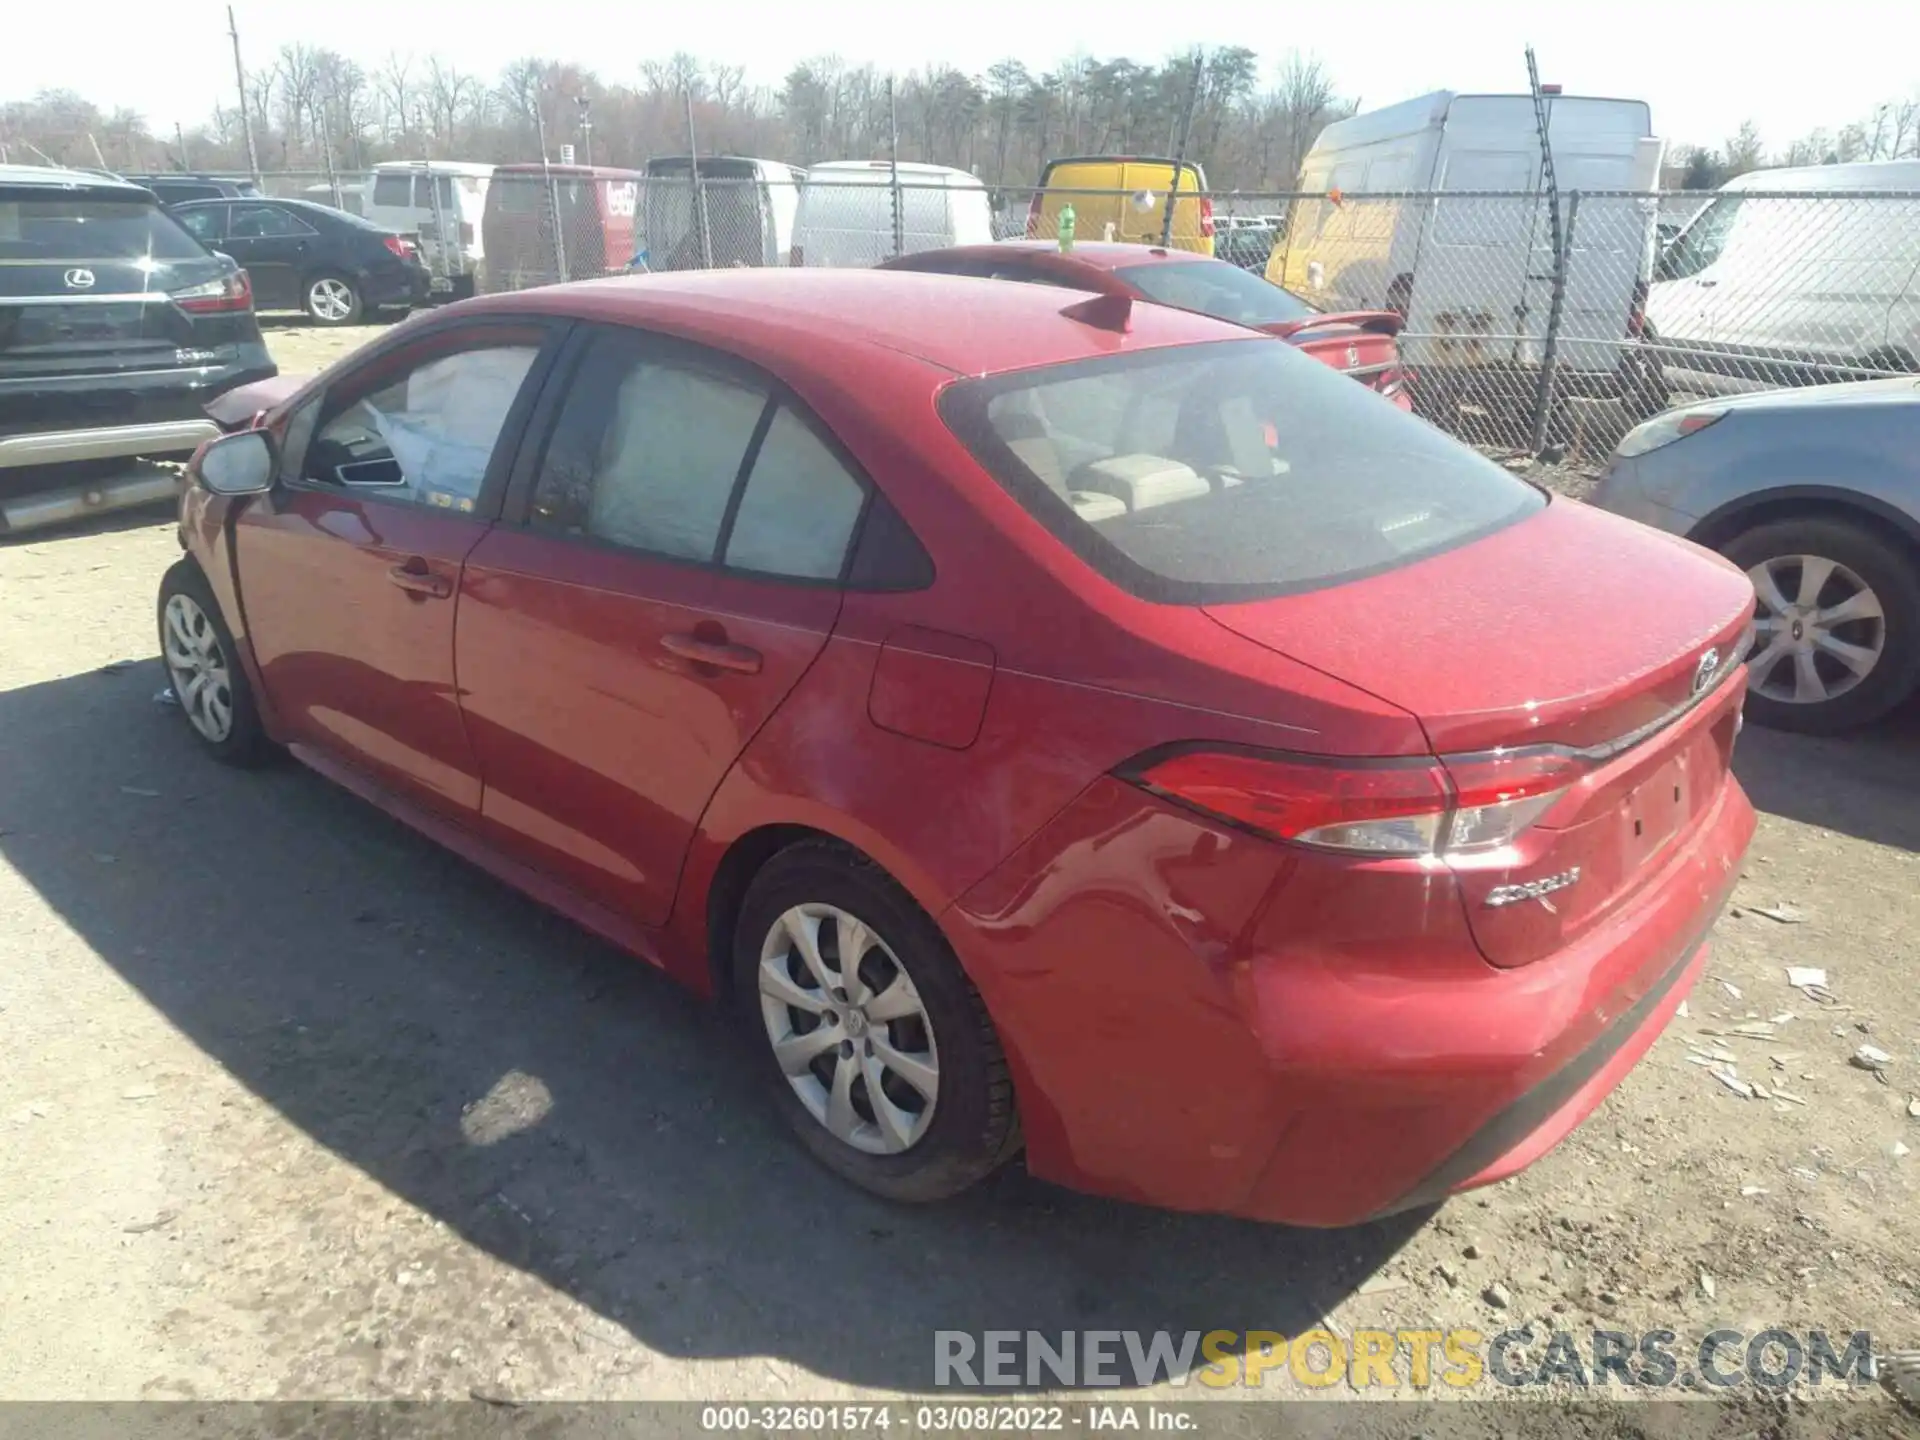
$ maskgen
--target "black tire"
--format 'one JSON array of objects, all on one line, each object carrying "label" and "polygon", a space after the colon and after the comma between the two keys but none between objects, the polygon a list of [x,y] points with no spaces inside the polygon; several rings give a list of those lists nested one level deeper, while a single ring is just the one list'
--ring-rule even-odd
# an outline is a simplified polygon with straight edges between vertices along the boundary
[{"label": "black tire", "polygon": [[[1920,568],[1910,552],[1855,522],[1839,518],[1811,517],[1770,522],[1740,533],[1718,548],[1745,571],[1780,557],[1807,555],[1831,560],[1853,572],[1877,596],[1883,613],[1884,643],[1877,663],[1856,685],[1826,701],[1802,703],[1762,694],[1759,687],[1769,677],[1753,674],[1746,709],[1751,719],[1773,728],[1812,734],[1831,734],[1861,726],[1883,717],[1906,700],[1920,683]],[[1864,635],[1836,632],[1836,638],[1865,644]]]},{"label": "black tire", "polygon": [[[314,325],[332,328],[359,323],[366,312],[365,299],[358,286],[350,277],[336,272],[320,272],[306,277],[301,290],[302,308]],[[320,293],[325,287],[339,287],[344,290],[345,302],[344,309],[322,303]]]},{"label": "black tire", "polygon": [[[800,842],[776,854],[756,874],[746,893],[734,931],[732,965],[733,999],[746,1043],[778,1107],[807,1149],[826,1167],[865,1190],[894,1201],[923,1203],[949,1198],[985,1178],[1019,1150],[1019,1130],[1008,1066],[984,1004],[933,921],[880,867],[846,847],[825,840]],[[759,980],[762,950],[780,917],[801,905],[829,905],[855,916],[874,934],[911,981],[931,1031],[930,1048],[937,1058],[937,1095],[923,1132],[903,1152],[872,1154],[835,1135],[803,1102],[777,1060],[763,1011]],[[889,956],[873,947],[856,971],[882,987],[890,972]],[[847,1040],[820,1054],[830,1073],[854,1041]],[[884,1025],[885,1036],[901,1048],[908,1048],[897,1025]],[[858,1079],[853,1104],[858,1110],[866,1081]],[[860,1114],[874,1124],[871,1100]]]},{"label": "black tire", "polygon": [[[263,729],[244,669],[240,665],[235,644],[204,574],[193,560],[183,558],[171,566],[161,580],[156,609],[162,663],[191,734],[204,750],[222,763],[249,768],[268,762],[278,753]],[[187,676],[175,666],[169,635],[169,606],[176,596],[190,603],[211,633],[209,654],[219,657],[230,719],[224,734],[215,733],[218,728],[185,692]],[[192,633],[204,633],[189,619]]]}]

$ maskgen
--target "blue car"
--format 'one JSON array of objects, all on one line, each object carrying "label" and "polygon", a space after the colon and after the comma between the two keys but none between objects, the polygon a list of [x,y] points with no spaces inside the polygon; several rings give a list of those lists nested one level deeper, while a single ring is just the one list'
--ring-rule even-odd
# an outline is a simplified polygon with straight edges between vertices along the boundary
[{"label": "blue car", "polygon": [[1760,724],[1810,733],[1833,733],[1879,719],[1920,688],[1920,378],[1896,378],[1751,394],[1681,406],[1639,425],[1621,441],[1591,503],[1717,550],[1747,571],[1757,593],[1748,714]]}]

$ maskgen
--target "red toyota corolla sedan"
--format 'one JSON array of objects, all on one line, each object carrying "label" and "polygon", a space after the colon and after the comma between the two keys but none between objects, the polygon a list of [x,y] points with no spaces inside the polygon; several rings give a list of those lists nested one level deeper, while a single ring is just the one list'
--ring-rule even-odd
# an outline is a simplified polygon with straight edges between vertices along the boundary
[{"label": "red toyota corolla sedan", "polygon": [[1284,340],[1410,410],[1412,403],[1400,362],[1396,337],[1405,324],[1402,315],[1387,311],[1322,312],[1304,299],[1230,263],[1186,251],[1116,242],[1088,242],[1063,254],[1055,241],[1017,240],[917,252],[882,262],[881,268],[1047,284],[1174,306],[1258,330]]},{"label": "red toyota corolla sedan", "polygon": [[198,455],[158,613],[165,662],[192,730],[217,758],[246,763],[282,748],[493,873],[738,1011],[772,1096],[819,1159],[872,1192],[915,1201],[954,1194],[1023,1149],[1040,1177],[1141,1202],[1314,1225],[1342,1225],[1508,1176],[1564,1137],[1646,1051],[1693,981],[1754,823],[1728,762],[1740,721],[1751,590],[1739,571],[1689,544],[1541,492],[1289,347],[1186,311],[990,281],[876,271],[739,271],[604,281],[477,299],[407,322]]}]

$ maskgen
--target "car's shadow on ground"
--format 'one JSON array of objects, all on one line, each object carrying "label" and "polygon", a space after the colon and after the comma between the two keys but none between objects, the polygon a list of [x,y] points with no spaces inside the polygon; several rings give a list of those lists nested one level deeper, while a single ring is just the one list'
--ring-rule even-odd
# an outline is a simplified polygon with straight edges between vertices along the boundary
[{"label": "car's shadow on ground", "polygon": [[1838,737],[1809,737],[1748,725],[1737,742],[1734,769],[1758,810],[1870,841],[1920,853],[1920,697],[1916,697],[1881,723]]},{"label": "car's shadow on ground", "polygon": [[600,944],[296,765],[237,774],[199,756],[177,713],[152,703],[162,672],[151,660],[117,675],[91,674],[0,693],[8,782],[0,791],[0,853],[82,939],[208,1055],[315,1140],[479,1246],[570,1294],[668,1356],[777,1356],[846,1382],[919,1390],[932,1382],[935,1329],[1300,1330],[1314,1324],[1418,1230],[1420,1213],[1345,1232],[1310,1232],[1157,1212],[1067,1195],[1012,1171],[962,1200],[926,1209],[893,1208],[848,1189],[807,1162],[745,1077],[735,1042],[705,1009],[639,963]]}]

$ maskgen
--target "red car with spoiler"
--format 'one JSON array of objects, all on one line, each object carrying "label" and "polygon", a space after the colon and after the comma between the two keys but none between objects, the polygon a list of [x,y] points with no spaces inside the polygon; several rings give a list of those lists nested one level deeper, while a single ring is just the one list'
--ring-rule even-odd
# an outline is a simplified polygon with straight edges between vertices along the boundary
[{"label": "red car with spoiler", "polygon": [[1232,264],[1181,250],[1114,242],[1077,243],[1064,253],[1054,241],[1015,240],[918,252],[884,262],[879,268],[1026,281],[1125,297],[1191,311],[1271,334],[1368,386],[1408,411],[1412,407],[1396,339],[1406,321],[1391,311],[1323,312],[1302,298]]}]

